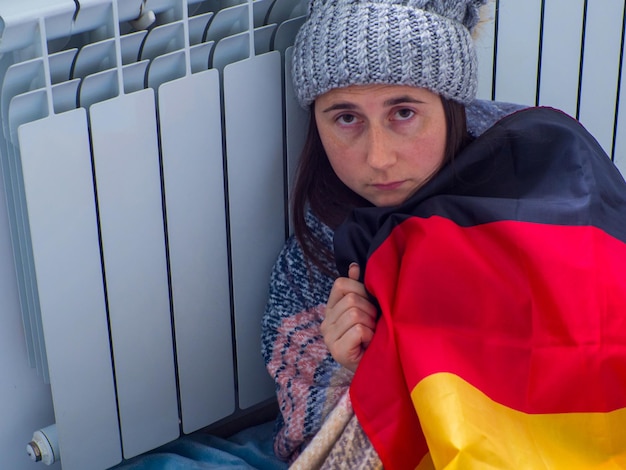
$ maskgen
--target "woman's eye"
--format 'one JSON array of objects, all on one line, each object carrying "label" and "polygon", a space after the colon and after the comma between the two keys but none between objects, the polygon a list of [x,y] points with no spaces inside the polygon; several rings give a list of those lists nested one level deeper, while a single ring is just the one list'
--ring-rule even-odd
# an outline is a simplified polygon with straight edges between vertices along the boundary
[{"label": "woman's eye", "polygon": [[356,121],[356,116],[355,116],[351,114],[343,114],[338,117],[337,120],[338,123],[344,125],[350,125],[355,123]]},{"label": "woman's eye", "polygon": [[405,108],[398,110],[395,114],[395,118],[398,120],[407,120],[414,116],[415,112],[413,110],[406,108]]}]

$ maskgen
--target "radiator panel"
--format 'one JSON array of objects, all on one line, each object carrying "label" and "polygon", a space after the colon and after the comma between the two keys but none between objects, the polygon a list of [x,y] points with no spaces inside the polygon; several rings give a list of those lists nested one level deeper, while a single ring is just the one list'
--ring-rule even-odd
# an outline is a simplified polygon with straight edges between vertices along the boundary
[{"label": "radiator panel", "polygon": [[494,62],[495,58],[495,32],[496,5],[494,1],[482,7],[482,18],[484,19],[477,27],[479,33],[474,35],[475,45],[478,62],[478,67],[477,71],[478,79],[477,97],[480,99],[492,99],[493,93]]},{"label": "radiator panel", "polygon": [[261,324],[250,319],[259,318],[267,300],[267,283],[258,283],[257,279],[269,279],[272,266],[285,239],[283,168],[281,57],[277,51],[226,66],[224,72],[224,103],[231,241],[232,248],[233,293],[240,407],[245,408],[274,395],[274,384],[264,367],[261,355]]},{"label": "radiator panel", "polygon": [[210,70],[164,84],[159,88],[159,108],[170,266],[183,431],[189,433],[227,416],[235,411],[234,365],[232,355],[231,318],[230,311],[227,231],[226,227],[219,76],[216,70]]},{"label": "radiator panel", "polygon": [[235,35],[247,31],[249,27],[248,22],[249,17],[248,12],[248,5],[244,3],[239,5],[230,6],[218,11],[210,20],[204,36],[204,41],[218,41],[227,37]]},{"label": "radiator panel", "polygon": [[536,101],[536,87],[537,81],[540,32],[541,0],[501,0],[499,4],[498,17],[498,31],[506,31],[507,33],[498,35],[498,53],[496,59],[495,99],[502,101],[524,104],[532,106]]},{"label": "radiator panel", "polygon": [[92,105],[90,112],[94,161],[102,239],[102,245],[116,377],[123,450],[125,459],[137,455],[176,438],[179,434],[177,394],[173,355],[173,344],[168,287],[158,145],[154,95],[152,90],[148,89]]},{"label": "radiator panel", "polygon": [[[306,18],[305,16],[299,16],[284,21],[277,27],[275,35],[273,39],[273,49],[284,52],[288,48],[293,45],[296,35]],[[286,63],[285,65],[285,70],[290,70]],[[285,82],[285,87],[293,85]]]},{"label": "radiator panel", "polygon": [[[619,101],[619,105],[617,111],[617,122],[615,132],[615,147],[613,153],[615,165],[621,170],[622,175],[626,175],[626,117],[626,101],[623,97],[623,95]],[[620,83],[622,84],[626,83],[626,67],[622,66],[620,79]],[[626,47],[622,51],[622,64],[626,64]]]},{"label": "radiator panel", "polygon": [[541,70],[541,80],[539,92],[539,104],[549,103],[553,106],[563,110],[571,115],[576,116],[578,105],[579,75],[581,63],[581,48],[583,33],[584,11],[584,0],[554,0],[545,5],[545,25],[543,31]]},{"label": "radiator panel", "polygon": [[623,0],[607,0],[601,3],[597,2],[589,2],[587,7],[588,23],[585,34],[583,68],[581,77],[580,108],[578,117],[583,125],[591,132],[608,154],[612,155],[619,75],[620,61],[620,55],[622,44],[621,32],[624,24],[624,12],[625,6]]},{"label": "radiator panel", "polygon": [[[20,162],[16,159],[13,141],[5,141],[1,162],[4,182],[7,199],[7,209],[10,223],[10,231],[16,268],[20,302],[22,306],[22,321],[27,339],[26,346],[30,365],[36,368],[41,374],[41,353],[37,333],[33,301],[31,295],[31,287],[28,281],[28,266],[24,261],[26,246],[22,219],[24,215],[21,209],[22,200],[19,192],[20,184],[16,171],[16,166]],[[9,107],[14,96],[28,91],[29,83],[43,84],[43,68],[40,60],[32,60],[21,63],[9,65],[5,74],[5,79],[2,84],[1,97],[2,125],[4,136],[11,136],[11,131],[9,125]]]},{"label": "radiator panel", "polygon": [[50,363],[49,369],[60,445],[81,441],[81,451],[68,453],[63,460],[67,468],[91,468],[96,462],[103,469],[121,462],[119,429],[108,330],[92,177],[92,170],[85,110],[78,109],[73,111],[23,125],[19,131],[25,190],[31,222],[32,244],[47,352]]},{"label": "radiator panel", "polygon": [[18,141],[17,132],[18,127],[27,122],[39,119],[46,116],[48,103],[42,90],[33,90],[14,96],[10,101],[6,118],[8,132],[10,136],[10,143],[7,154],[7,164],[3,166],[8,172],[13,193],[13,201],[15,210],[11,215],[16,228],[12,234],[18,237],[16,247],[16,262],[19,266],[19,276],[23,277],[24,284],[21,290],[21,301],[26,307],[23,312],[24,322],[30,324],[37,370],[42,376],[45,382],[49,383],[47,358],[41,325],[41,316],[31,248],[31,237],[29,227],[29,222],[26,212],[22,168],[19,149],[15,147]]}]

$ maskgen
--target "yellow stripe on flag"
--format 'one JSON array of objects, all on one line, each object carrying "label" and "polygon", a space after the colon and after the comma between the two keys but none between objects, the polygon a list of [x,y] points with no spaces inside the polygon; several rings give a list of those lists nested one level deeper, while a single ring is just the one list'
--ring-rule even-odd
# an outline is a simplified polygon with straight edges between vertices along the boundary
[{"label": "yellow stripe on flag", "polygon": [[[566,469],[626,469],[626,409],[603,413],[528,414],[514,410],[495,402],[458,376],[448,373],[438,373],[427,377],[417,384],[411,394],[430,452],[434,468],[451,470],[456,469],[513,469],[517,470]],[[428,468],[425,458],[417,468]],[[576,393],[575,389],[563,393]]]}]

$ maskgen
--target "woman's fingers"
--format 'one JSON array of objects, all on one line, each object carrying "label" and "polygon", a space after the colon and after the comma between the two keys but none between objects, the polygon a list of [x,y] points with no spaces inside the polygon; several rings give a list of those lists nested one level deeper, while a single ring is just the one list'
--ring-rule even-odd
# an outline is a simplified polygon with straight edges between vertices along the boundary
[{"label": "woman's fingers", "polygon": [[348,294],[355,294],[366,299],[368,298],[364,285],[356,280],[344,277],[336,279],[331,290],[326,306],[332,308]]},{"label": "woman's fingers", "polygon": [[348,271],[348,278],[352,279],[353,280],[358,280],[360,275],[360,268],[358,264],[354,262],[350,264]]},{"label": "woman's fingers", "polygon": [[325,318],[321,325],[321,330],[325,343],[335,360],[350,370],[355,370],[363,354],[364,350],[370,342],[374,333],[376,323],[377,311],[374,305],[370,302],[363,284],[359,282],[360,267],[354,262],[349,268],[348,277],[339,278],[335,281],[327,302]]},{"label": "woman's fingers", "polygon": [[363,355],[367,345],[369,344],[374,334],[374,330],[359,323],[348,330],[333,343],[329,349],[335,360],[347,368],[353,371],[355,370]]},{"label": "woman's fingers", "polygon": [[346,294],[332,307],[327,306],[325,318],[322,324],[322,331],[324,334],[324,329],[332,329],[337,337],[341,336],[351,327],[355,325],[362,324],[370,328],[375,326],[377,312],[375,307],[370,303],[368,299],[358,294],[352,292]]}]

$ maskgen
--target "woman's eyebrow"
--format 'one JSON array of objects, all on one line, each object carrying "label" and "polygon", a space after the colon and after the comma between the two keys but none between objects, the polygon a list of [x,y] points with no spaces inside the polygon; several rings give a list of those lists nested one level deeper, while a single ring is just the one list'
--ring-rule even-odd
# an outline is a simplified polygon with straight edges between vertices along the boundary
[{"label": "woman's eyebrow", "polygon": [[[415,98],[408,95],[404,95],[392,98],[384,101],[383,106],[388,107],[393,106],[405,103],[409,103],[422,104],[426,102]],[[358,106],[352,103],[348,102],[339,102],[332,105],[322,110],[323,113],[339,110],[353,110],[358,109]]]},{"label": "woman's eyebrow", "polygon": [[357,109],[357,106],[351,103],[343,102],[339,102],[341,103],[336,103],[321,111],[324,113],[332,111],[341,110],[352,110]]},{"label": "woman's eyebrow", "polygon": [[393,106],[404,103],[410,103],[421,104],[425,103],[424,101],[417,99],[407,95],[403,96],[402,96],[389,99],[384,102],[384,106]]}]

